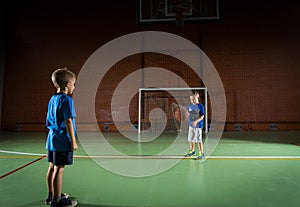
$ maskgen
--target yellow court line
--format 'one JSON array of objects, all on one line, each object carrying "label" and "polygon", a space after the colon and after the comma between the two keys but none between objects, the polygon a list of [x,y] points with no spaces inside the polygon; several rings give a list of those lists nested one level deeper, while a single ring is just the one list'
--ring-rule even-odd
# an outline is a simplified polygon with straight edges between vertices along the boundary
[{"label": "yellow court line", "polygon": [[[93,156],[85,155],[74,155],[74,158],[100,159],[181,159],[186,160],[190,159],[194,159],[197,158],[193,156],[191,157],[187,157],[180,155],[126,155],[97,155]],[[300,155],[298,156],[208,156],[201,160],[300,160]],[[46,154],[30,153],[26,152],[22,152],[10,151],[0,150],[1,153],[6,153],[10,155],[0,155],[0,158],[17,158],[15,159],[21,158],[19,159],[26,158],[38,158],[42,156],[46,158]]]},{"label": "yellow court line", "polygon": [[[74,158],[84,159],[184,159],[182,160],[196,159],[196,157],[173,156],[167,156],[161,155],[155,156],[157,155],[149,156],[138,156],[118,155],[103,155],[95,156],[79,155],[75,155]],[[209,156],[202,160],[300,160],[300,156]],[[23,159],[34,158],[38,158],[41,156],[35,155],[2,155],[0,158],[5,159]]]}]

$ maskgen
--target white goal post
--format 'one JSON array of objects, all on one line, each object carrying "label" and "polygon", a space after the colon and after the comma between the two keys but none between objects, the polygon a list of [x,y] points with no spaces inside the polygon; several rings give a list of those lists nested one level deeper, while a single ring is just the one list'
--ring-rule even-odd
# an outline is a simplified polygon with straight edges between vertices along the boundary
[{"label": "white goal post", "polygon": [[[185,97],[188,97],[193,94],[191,93],[194,91],[200,91],[204,92],[204,99],[204,104],[203,104],[205,109],[204,124],[204,133],[208,133],[208,99],[207,88],[205,87],[194,87],[190,88],[139,88],[138,103],[138,133],[141,133],[142,131],[142,111],[144,107],[143,104],[144,100],[143,99],[143,93],[148,92],[156,92],[163,91],[171,93],[176,93],[176,91],[180,91],[185,93]],[[186,101],[189,101],[189,99],[185,98]],[[187,106],[186,104],[185,108]]]}]

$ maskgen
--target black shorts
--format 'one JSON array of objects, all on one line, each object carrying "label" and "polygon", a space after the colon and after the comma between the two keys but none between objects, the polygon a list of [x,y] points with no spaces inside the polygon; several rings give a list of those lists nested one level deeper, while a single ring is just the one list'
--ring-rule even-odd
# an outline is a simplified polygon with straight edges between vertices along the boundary
[{"label": "black shorts", "polygon": [[73,151],[62,151],[64,152],[56,151],[49,151],[48,149],[48,154],[47,159],[48,157],[48,162],[50,162],[54,164],[55,166],[68,165],[72,165],[73,163]]}]

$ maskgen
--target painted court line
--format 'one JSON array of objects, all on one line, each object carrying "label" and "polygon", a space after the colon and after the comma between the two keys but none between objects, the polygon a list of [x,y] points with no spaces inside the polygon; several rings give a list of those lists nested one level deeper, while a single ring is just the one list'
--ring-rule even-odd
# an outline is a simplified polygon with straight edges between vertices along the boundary
[{"label": "painted court line", "polygon": [[0,153],[15,154],[19,155],[23,155],[38,156],[45,156],[46,154],[33,153],[29,153],[23,152],[14,151],[0,150]]},{"label": "painted court line", "polygon": [[[300,156],[208,156],[204,158],[207,160],[300,160]],[[195,157],[176,156],[169,156],[165,155],[159,156],[126,156],[128,155],[120,156],[110,156],[106,155],[104,156],[75,156],[75,158],[84,158],[103,159],[195,159]]]},{"label": "painted court line", "polygon": [[14,170],[9,172],[5,174],[0,176],[0,180],[1,179],[10,175],[28,166],[46,157],[47,156],[42,156],[38,158],[20,167],[15,169]]},{"label": "painted court line", "polygon": [[[80,155],[74,155],[74,158],[78,158],[97,159],[192,159],[195,157],[189,157],[174,155],[147,155],[149,156],[143,155],[145,156],[135,155],[130,156],[128,155],[100,155],[96,156]],[[300,160],[300,156],[208,156],[204,159],[213,160]],[[18,152],[14,151],[10,151],[0,150],[0,153],[14,154],[14,156],[0,156],[0,158],[29,158],[38,157],[38,159],[46,157],[46,154],[32,153]],[[25,155],[26,156],[21,156],[21,155]]]}]

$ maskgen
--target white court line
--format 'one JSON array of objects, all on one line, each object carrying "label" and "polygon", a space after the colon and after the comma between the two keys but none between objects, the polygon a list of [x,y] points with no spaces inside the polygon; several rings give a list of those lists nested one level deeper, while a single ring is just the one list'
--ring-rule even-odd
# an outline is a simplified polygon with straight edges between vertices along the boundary
[{"label": "white court line", "polygon": [[0,150],[0,152],[9,154],[24,155],[39,156],[44,156],[48,154],[44,154],[32,153],[21,152],[13,151]]},{"label": "white court line", "polygon": [[[300,156],[208,156],[204,158],[206,159],[219,160],[300,160]],[[130,156],[126,155],[122,156],[118,156],[110,155],[112,156],[105,155],[101,156],[73,156],[77,158],[81,158],[108,159],[193,159],[197,158],[194,156],[190,157],[171,155],[166,155],[158,156],[160,155],[146,156]]]},{"label": "white court line", "polygon": [[[152,155],[146,156],[142,156],[138,155],[134,156],[124,155],[125,156],[115,155],[100,155],[96,156],[80,155],[74,155],[75,158],[84,158],[105,159],[193,159],[196,157],[188,157],[177,155],[156,155],[150,156]],[[206,159],[219,160],[300,160],[300,156],[208,156],[204,158]],[[22,155],[39,156],[44,156],[48,154],[31,153],[12,151],[0,150],[0,152],[10,154]]]}]

